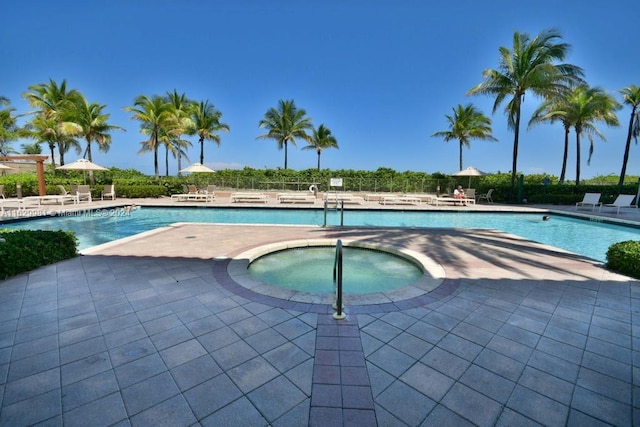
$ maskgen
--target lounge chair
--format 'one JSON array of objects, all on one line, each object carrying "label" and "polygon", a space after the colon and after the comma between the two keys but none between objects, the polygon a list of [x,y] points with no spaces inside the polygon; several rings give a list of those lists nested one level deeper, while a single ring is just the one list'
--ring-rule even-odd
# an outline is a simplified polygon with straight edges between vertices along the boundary
[{"label": "lounge chair", "polygon": [[4,190],[3,192],[4,186],[5,185],[0,185],[0,198],[5,199]]},{"label": "lounge chair", "polygon": [[103,190],[101,196],[101,200],[104,200],[105,197],[110,198],[112,199],[110,200],[115,200],[116,196],[115,190],[115,186],[112,184],[108,185],[104,185]]},{"label": "lounge chair", "polygon": [[92,197],[90,187],[89,185],[78,185],[77,187],[76,194],[78,198],[78,202],[85,200],[89,202],[93,201],[92,200]]},{"label": "lounge chair", "polygon": [[602,211],[602,208],[616,208],[616,214],[619,214],[621,208],[637,208],[637,206],[632,204],[632,203],[636,195],[629,195],[619,194],[613,203],[609,204],[602,204],[600,207],[600,211]]},{"label": "lounge chair", "polygon": [[489,189],[487,193],[478,195],[477,198],[478,203],[482,201],[482,200],[486,200],[488,204],[493,204],[492,195],[492,194],[494,191],[493,187],[492,189]]},{"label": "lounge chair", "polygon": [[585,194],[582,201],[576,203],[576,210],[580,207],[588,206],[592,207],[592,211],[594,211],[596,206],[599,206],[603,204],[600,201],[601,193],[585,193]]}]

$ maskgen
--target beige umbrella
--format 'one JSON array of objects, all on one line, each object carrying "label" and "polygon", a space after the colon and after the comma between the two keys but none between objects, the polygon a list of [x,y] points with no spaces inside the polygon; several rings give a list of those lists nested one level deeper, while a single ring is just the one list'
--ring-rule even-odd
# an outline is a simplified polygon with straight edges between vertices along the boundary
[{"label": "beige umbrella", "polygon": [[86,171],[104,171],[109,170],[106,168],[91,162],[86,159],[79,159],[74,162],[57,167],[56,169],[63,170],[76,170],[83,171],[84,182],[86,185]]},{"label": "beige umbrella", "polygon": [[469,177],[469,180],[468,187],[470,187],[470,183],[471,177],[476,176],[483,176],[486,174],[485,173],[472,166],[471,166],[464,169],[453,174],[451,175],[454,176],[465,176]]},{"label": "beige umbrella", "polygon": [[1,163],[0,164],[0,169],[13,169],[13,168],[8,166]]},{"label": "beige umbrella", "polygon": [[180,172],[185,173],[214,173],[215,171],[205,166],[200,163],[195,163],[185,168],[180,170]]}]

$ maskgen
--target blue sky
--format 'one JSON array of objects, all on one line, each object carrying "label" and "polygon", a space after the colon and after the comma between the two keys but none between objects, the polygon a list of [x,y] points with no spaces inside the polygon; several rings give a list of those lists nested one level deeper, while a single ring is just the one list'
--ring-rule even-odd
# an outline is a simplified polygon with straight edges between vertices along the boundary
[{"label": "blue sky", "polygon": [[[557,28],[572,48],[566,61],[584,68],[589,85],[601,87],[619,97],[616,91],[632,84],[640,85],[640,60],[637,54],[639,1],[630,0],[596,3],[581,0],[520,2],[509,1],[339,0],[220,0],[216,1],[122,0],[65,1],[23,0],[3,5],[4,22],[0,29],[0,95],[7,96],[20,113],[29,110],[22,96],[31,84],[66,79],[69,87],[79,89],[89,101],[106,104],[112,123],[128,129],[114,134],[110,152],[93,154],[97,163],[153,173],[152,154],[137,155],[142,137],[138,125],[124,109],[139,95],[162,95],[175,89],[195,100],[210,100],[223,114],[223,119],[231,128],[218,147],[211,143],[205,144],[205,163],[215,168],[283,168],[284,154],[272,140],[255,139],[264,131],[257,126],[266,111],[281,99],[294,99],[298,107],[305,109],[315,125],[326,124],[337,138],[340,150],[324,150],[321,159],[322,168],[366,170],[388,167],[396,170],[452,173],[458,171],[458,143],[430,137],[434,132],[448,129],[445,117],[456,104],[473,103],[492,119],[496,142],[472,141],[470,150],[464,149],[464,166],[475,166],[487,172],[510,171],[514,136],[507,128],[502,108],[492,115],[493,99],[481,96],[467,97],[465,93],[482,80],[482,70],[498,67],[498,47],[510,47],[514,31],[527,32],[532,36],[547,28]],[[521,133],[518,168],[522,173],[560,173],[563,133],[560,125],[543,125]],[[598,140],[590,167],[586,165],[588,143],[583,144],[581,178],[620,173],[630,107],[620,110],[620,128],[600,127],[608,142]],[[288,165],[293,169],[315,168],[317,159],[314,151],[299,149],[306,144],[302,141],[289,149]],[[640,175],[640,148],[633,145],[627,174]],[[523,112],[525,121],[540,102],[532,94],[526,96]],[[575,150],[573,133],[567,179],[575,179]],[[198,161],[199,149],[195,138],[188,154],[192,162]],[[176,174],[176,161],[170,161],[170,174]],[[75,160],[75,153],[69,153],[66,161]]]}]

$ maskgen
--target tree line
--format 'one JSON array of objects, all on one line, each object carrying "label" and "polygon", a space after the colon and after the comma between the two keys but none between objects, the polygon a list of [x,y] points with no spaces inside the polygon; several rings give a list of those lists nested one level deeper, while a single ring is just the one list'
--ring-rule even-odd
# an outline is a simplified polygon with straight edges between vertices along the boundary
[{"label": "tree line", "polygon": [[[590,140],[589,161],[593,152],[594,136],[607,140],[596,125],[602,123],[611,126],[619,126],[619,121],[616,112],[623,107],[613,96],[600,87],[591,87],[584,79],[585,72],[576,65],[563,63],[571,45],[563,42],[561,34],[556,29],[547,29],[532,37],[526,33],[514,32],[511,48],[503,46],[499,48],[498,67],[486,69],[482,73],[484,80],[469,90],[465,95],[486,95],[494,97],[493,114],[506,101],[504,112],[507,116],[508,126],[514,133],[511,175],[511,191],[513,195],[515,189],[521,124],[521,108],[527,92],[535,94],[542,99],[542,103],[534,112],[528,123],[528,127],[546,123],[561,123],[564,129],[564,150],[559,184],[565,182],[570,130],[574,129],[577,156],[575,185],[580,185],[581,139],[585,136]],[[460,147],[460,169],[464,168],[461,160],[463,147],[470,147],[471,139],[496,140],[491,134],[491,120],[472,104],[454,106],[452,115],[445,115],[449,129],[433,133],[433,137],[442,137],[445,141],[458,140]],[[640,87],[631,85],[619,91],[624,103],[631,107],[631,111],[621,171],[618,184],[622,186],[625,178],[631,140],[640,137]]]},{"label": "tree line", "polygon": [[[607,140],[596,124],[603,123],[609,126],[619,126],[617,112],[623,105],[601,87],[591,87],[584,79],[584,70],[577,66],[563,62],[570,48],[556,29],[547,29],[532,37],[526,33],[514,32],[511,48],[503,46],[499,48],[498,67],[484,70],[482,74],[484,80],[469,90],[465,95],[486,95],[495,97],[492,114],[504,103],[508,126],[514,133],[511,173],[511,190],[515,189],[522,117],[521,108],[527,92],[537,95],[542,101],[529,120],[528,127],[549,123],[559,123],[564,127],[563,157],[559,183],[565,183],[571,129],[575,132],[576,156],[576,185],[580,185],[581,141],[586,136],[590,142],[588,163],[593,152],[594,137]],[[36,110],[28,113],[32,117],[23,128],[17,127],[15,111],[7,98],[0,96],[0,155],[13,152],[10,142],[20,137],[32,138],[36,143],[23,145],[23,152],[36,153],[42,143],[48,144],[52,158],[57,147],[61,164],[64,164],[64,154],[71,149],[82,152],[78,138],[85,141],[83,157],[91,160],[91,145],[94,141],[100,151],[108,151],[111,143],[111,131],[125,129],[108,123],[109,115],[104,113],[105,105],[88,102],[78,90],[68,88],[64,79],[61,84],[52,81],[31,86],[24,96]],[[204,163],[204,141],[221,144],[220,132],[229,132],[229,126],[221,121],[222,113],[209,101],[193,101],[175,90],[164,95],[138,95],[131,107],[124,107],[140,125],[140,133],[146,137],[141,143],[140,153],[153,152],[155,176],[159,176],[158,150],[165,148],[165,169],[168,176],[168,160],[170,155],[178,159],[178,170],[187,148],[193,145],[185,136],[196,136],[200,145],[200,163]],[[315,128],[305,110],[296,106],[294,100],[280,100],[277,106],[269,109],[257,125],[266,132],[256,138],[275,140],[279,149],[284,149],[284,168],[287,169],[288,146],[301,140],[309,144],[302,149],[316,150],[319,170],[322,149],[338,148],[337,140],[329,128],[322,124]],[[470,103],[453,107],[453,114],[445,115],[449,129],[433,133],[432,137],[442,137],[445,141],[458,140],[460,147],[460,169],[463,169],[462,148],[469,147],[471,139],[494,140],[490,119]],[[625,179],[631,141],[640,137],[640,87],[631,85],[620,90],[623,100],[631,109],[619,183],[620,187]]]}]

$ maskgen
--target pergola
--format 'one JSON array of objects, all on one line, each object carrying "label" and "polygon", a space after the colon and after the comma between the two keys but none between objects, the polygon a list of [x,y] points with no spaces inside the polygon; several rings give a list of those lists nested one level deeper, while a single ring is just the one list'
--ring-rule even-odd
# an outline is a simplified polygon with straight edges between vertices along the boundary
[{"label": "pergola", "polygon": [[38,191],[40,196],[46,196],[46,187],[44,175],[44,161],[50,156],[42,155],[17,155],[15,156],[0,156],[0,161],[7,161],[11,162],[15,160],[32,160],[36,162],[36,168],[38,183]]}]

